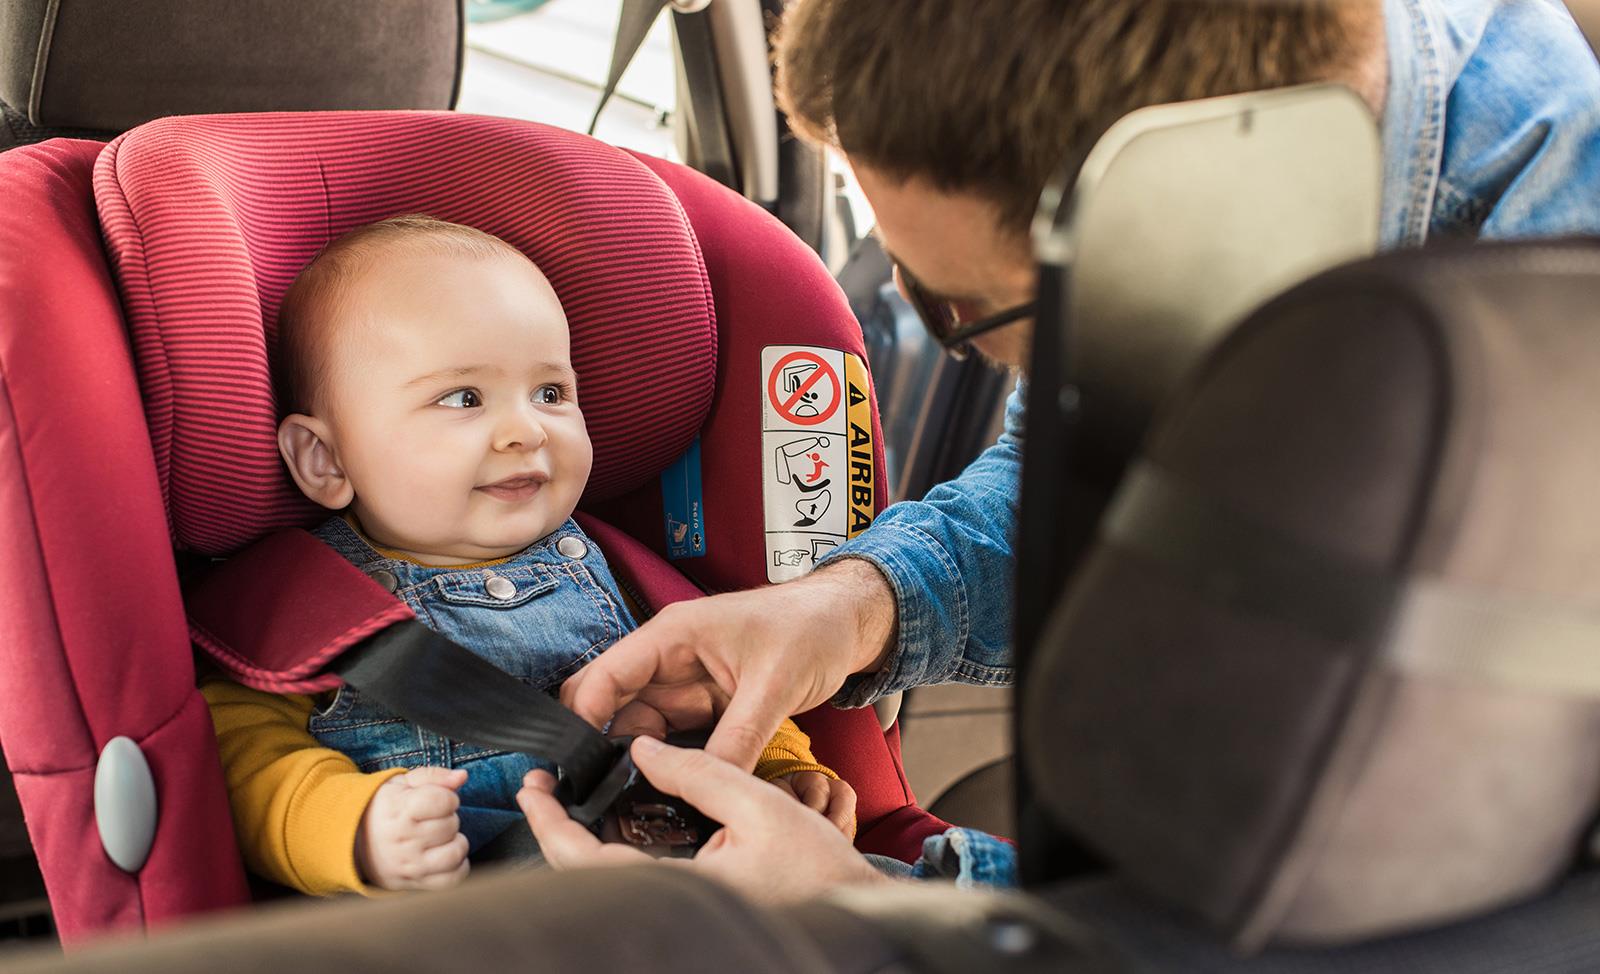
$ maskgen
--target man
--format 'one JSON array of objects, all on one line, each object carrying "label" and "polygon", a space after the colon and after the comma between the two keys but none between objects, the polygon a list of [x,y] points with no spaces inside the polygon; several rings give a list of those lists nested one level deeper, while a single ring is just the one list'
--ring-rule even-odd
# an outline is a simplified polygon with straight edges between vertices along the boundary
[{"label": "man", "polygon": [[[1140,106],[1313,81],[1340,80],[1361,94],[1381,118],[1385,163],[1381,234],[1384,247],[1417,246],[1430,236],[1512,237],[1600,231],[1600,69],[1559,2],[1543,0],[1019,0],[1013,3],[803,0],[789,11],[778,47],[779,96],[796,131],[843,151],[871,202],[900,283],[937,334],[954,318],[986,357],[1018,369],[1027,361],[1034,277],[1026,229],[1045,181],[1083,156],[1108,123]],[[997,685],[1010,682],[1010,587],[1021,453],[1021,405],[1013,395],[1003,437],[957,478],[916,503],[897,504],[805,578],[778,587],[673,605],[567,683],[563,700],[598,726],[615,713],[618,732],[718,723],[704,755],[641,742],[634,753],[646,775],[727,825],[696,864],[755,896],[801,897],[837,882],[875,880],[862,858],[743,776],[782,717],[827,702],[853,707],[913,686],[952,681]],[[542,778],[523,791],[523,806],[546,854],[559,866],[629,860],[635,850],[603,846],[563,816]],[[955,830],[963,878],[1002,883],[1011,878],[1009,851],[987,836]]]}]

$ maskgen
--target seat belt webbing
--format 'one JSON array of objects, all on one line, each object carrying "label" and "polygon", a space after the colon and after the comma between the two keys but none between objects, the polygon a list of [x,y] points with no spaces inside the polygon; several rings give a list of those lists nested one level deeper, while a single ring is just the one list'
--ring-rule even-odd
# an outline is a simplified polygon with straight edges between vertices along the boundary
[{"label": "seat belt webbing", "polygon": [[601,113],[613,95],[619,82],[660,13],[670,0],[623,0],[607,79],[587,130],[587,134],[594,135]]},{"label": "seat belt webbing", "polygon": [[[413,619],[392,625],[345,652],[329,667],[345,681],[385,709],[420,726],[456,741],[502,750],[527,753],[556,762],[562,770],[576,802],[600,797],[594,790],[618,763],[624,746],[609,739],[551,697]],[[613,793],[600,803],[602,808],[617,796]]]}]

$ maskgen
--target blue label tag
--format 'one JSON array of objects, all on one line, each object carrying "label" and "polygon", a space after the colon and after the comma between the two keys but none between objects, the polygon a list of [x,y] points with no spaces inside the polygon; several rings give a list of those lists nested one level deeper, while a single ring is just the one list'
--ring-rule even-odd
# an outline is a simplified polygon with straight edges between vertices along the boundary
[{"label": "blue label tag", "polygon": [[700,441],[697,436],[688,449],[661,474],[667,552],[669,559],[702,558],[706,553],[704,523]]}]

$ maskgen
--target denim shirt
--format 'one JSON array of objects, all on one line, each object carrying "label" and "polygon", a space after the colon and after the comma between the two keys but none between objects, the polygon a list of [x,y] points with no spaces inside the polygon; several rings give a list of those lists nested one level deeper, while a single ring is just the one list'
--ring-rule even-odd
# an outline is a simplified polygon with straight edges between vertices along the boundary
[{"label": "denim shirt", "polygon": [[[1384,0],[1390,71],[1382,129],[1384,158],[1381,242],[1386,249],[1420,245],[1430,236],[1509,238],[1600,232],[1600,66],[1558,0]],[[899,641],[879,674],[849,680],[834,700],[840,706],[864,706],[879,697],[920,685],[951,682],[998,686],[1012,682],[1011,631],[1012,536],[1017,522],[1024,418],[1020,389],[1008,400],[1003,435],[955,480],[930,490],[923,500],[890,506],[869,529],[821,561],[861,557],[878,567],[895,593]],[[1014,850],[976,832],[957,830],[929,841],[923,864],[958,860],[961,881],[1009,884],[1014,876]]]},{"label": "denim shirt", "polygon": [[[601,552],[572,520],[509,559],[486,567],[430,567],[387,556],[374,549],[342,519],[336,516],[312,532],[371,577],[385,585],[414,612],[420,622],[536,688],[554,693],[563,681],[636,626]],[[467,769],[468,779],[459,791],[461,828],[474,852],[513,823],[524,820],[513,799],[526,772],[540,766],[554,770],[549,762],[450,740],[389,713],[365,699],[356,689],[345,685],[325,708],[312,714],[308,728],[318,741],[349,756],[363,772],[424,765]]]}]

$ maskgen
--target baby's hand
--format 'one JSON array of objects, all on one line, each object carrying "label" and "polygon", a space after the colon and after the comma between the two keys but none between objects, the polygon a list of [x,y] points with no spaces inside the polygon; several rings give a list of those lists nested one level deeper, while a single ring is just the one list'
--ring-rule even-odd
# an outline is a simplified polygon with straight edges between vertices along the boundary
[{"label": "baby's hand", "polygon": [[803,771],[771,780],[771,783],[792,796],[805,805],[823,815],[848,838],[853,838],[856,830],[855,812],[856,806],[856,795],[852,787],[842,780],[835,780],[815,771]]},{"label": "baby's hand", "polygon": [[442,889],[456,885],[468,874],[468,840],[459,830],[457,789],[466,782],[466,771],[423,766],[388,780],[377,790],[363,815],[355,841],[355,862],[364,881],[384,889]]}]

